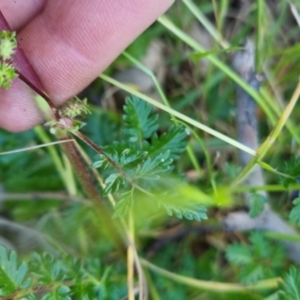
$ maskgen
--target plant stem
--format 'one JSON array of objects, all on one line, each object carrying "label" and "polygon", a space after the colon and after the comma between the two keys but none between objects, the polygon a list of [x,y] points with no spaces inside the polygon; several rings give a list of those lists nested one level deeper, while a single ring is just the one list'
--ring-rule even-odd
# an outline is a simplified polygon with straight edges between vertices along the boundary
[{"label": "plant stem", "polygon": [[[108,235],[112,238],[116,245],[119,250],[123,253],[123,242],[119,231],[117,227],[118,222],[112,222],[111,215],[105,205],[104,201],[99,192],[96,186],[93,175],[91,173],[88,169],[75,143],[63,143],[62,147],[66,155],[71,163],[80,182],[89,199],[91,200],[102,223],[108,231]],[[61,140],[68,139],[70,138],[67,133],[64,137],[60,137]]]},{"label": "plant stem", "polygon": [[278,285],[283,280],[280,278],[274,278],[261,281],[253,285],[249,286],[245,286],[238,284],[217,282],[211,281],[200,280],[193,278],[176,274],[163,269],[152,264],[146,260],[140,259],[142,265],[147,268],[160,275],[168,278],[172,280],[181,284],[196,288],[204,291],[208,291],[217,293],[232,292],[240,292],[250,290],[256,290],[277,289]]},{"label": "plant stem", "polygon": [[127,252],[127,275],[128,295],[128,300],[134,300],[134,250],[132,245],[134,245],[134,225],[133,216],[132,212],[129,212],[128,221],[128,237],[130,241],[128,245]]},{"label": "plant stem", "polygon": [[107,160],[119,173],[121,175],[131,184],[131,186],[139,190],[145,194],[146,194],[149,196],[154,197],[154,195],[137,185],[115,162],[98,146],[85,136],[83,134],[78,131],[71,132],[84,142],[99,154],[103,155]]},{"label": "plant stem", "polygon": [[60,117],[58,113],[58,111],[56,107],[50,98],[42,91],[34,85],[24,76],[17,70],[18,77],[25,83],[34,91],[43,98],[44,98],[46,102],[47,102],[51,109],[54,115],[56,120],[58,120]]},{"label": "plant stem", "polygon": [[122,89],[123,90],[128,92],[144,100],[150,104],[168,113],[172,116],[174,116],[179,119],[216,137],[235,147],[252,155],[256,155],[256,151],[219,132],[193,119],[173,109],[168,107],[157,101],[137,91],[125,84],[119,82],[104,74],[102,74],[98,77]]},{"label": "plant stem", "polygon": [[289,103],[286,107],[280,118],[270,134],[260,146],[257,150],[257,154],[251,158],[247,164],[242,171],[234,181],[231,186],[236,186],[246,178],[253,168],[256,162],[261,161],[267,152],[271,147],[280,133],[286,123],[296,104],[300,95],[300,81],[295,90]]}]

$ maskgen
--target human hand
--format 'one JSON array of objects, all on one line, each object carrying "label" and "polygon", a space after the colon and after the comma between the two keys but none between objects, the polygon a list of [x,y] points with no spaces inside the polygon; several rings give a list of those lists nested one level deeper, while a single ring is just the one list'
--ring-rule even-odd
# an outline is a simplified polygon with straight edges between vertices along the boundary
[{"label": "human hand", "polygon": [[[18,39],[28,58],[47,92],[55,105],[61,105],[68,99],[78,93],[94,79],[144,30],[173,3],[173,0],[85,0],[66,0],[62,1],[56,0],[0,0],[0,9],[13,30],[18,32]],[[15,79],[9,90],[0,89],[0,127],[10,131],[21,131],[26,130],[41,122],[43,119],[33,100],[33,93],[26,84],[19,79]]]}]

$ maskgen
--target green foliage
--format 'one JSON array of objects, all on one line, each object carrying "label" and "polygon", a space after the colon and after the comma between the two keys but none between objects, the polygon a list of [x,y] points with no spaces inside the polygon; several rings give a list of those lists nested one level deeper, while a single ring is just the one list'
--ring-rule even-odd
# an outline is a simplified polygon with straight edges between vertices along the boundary
[{"label": "green foliage", "polygon": [[14,53],[17,46],[16,33],[17,32],[13,32],[5,31],[5,30],[0,32],[0,56],[2,60],[6,60],[10,59],[13,54]]},{"label": "green foliage", "polygon": [[253,261],[251,250],[249,247],[240,243],[235,243],[233,244],[228,246],[226,250],[226,256],[228,260],[228,261],[232,262],[237,265],[246,265],[252,263]]},{"label": "green foliage", "polygon": [[247,284],[251,284],[255,283],[259,280],[263,279],[270,278],[276,275],[279,269],[283,265],[284,261],[284,251],[283,247],[279,244],[275,245],[268,240],[263,233],[259,232],[253,232],[250,236],[250,245],[245,245],[241,243],[236,243],[229,245],[226,249],[226,256],[229,262],[235,265],[240,267],[239,272],[240,282]]},{"label": "green foliage", "polygon": [[44,125],[50,127],[50,132],[55,135],[59,136],[60,135],[64,136],[66,131],[73,132],[77,131],[87,125],[79,119],[86,115],[91,113],[88,107],[87,103],[87,99],[80,100],[78,97],[74,97],[61,108],[57,111],[60,117],[59,120],[53,119],[48,122]]},{"label": "green foliage", "polygon": [[138,142],[142,142],[142,140],[150,138],[153,134],[158,128],[158,122],[157,124],[158,115],[151,115],[152,107],[145,102],[134,96],[130,98],[126,98],[126,103],[124,107],[124,111],[125,113],[123,117],[125,125],[124,133],[129,136],[130,141],[134,143],[138,141]]},{"label": "green foliage", "polygon": [[188,220],[195,220],[199,221],[207,219],[206,208],[200,205],[198,205],[192,204],[189,208],[188,206],[167,204],[168,203],[161,202],[161,205],[166,209],[169,216],[173,215],[180,219],[185,218]]},{"label": "green foliage", "polygon": [[295,222],[298,224],[296,225],[300,225],[300,199],[299,197],[297,198],[293,201],[294,206],[292,210],[291,209],[289,217],[290,221]]},{"label": "green foliage", "polygon": [[13,293],[18,289],[22,290],[28,288],[31,284],[31,279],[27,278],[26,277],[28,270],[27,263],[23,262],[19,265],[16,252],[7,253],[6,249],[0,245],[0,296],[4,296],[9,295]]},{"label": "green foliage", "polygon": [[[206,218],[206,210],[204,207],[192,202],[187,199],[178,199],[175,189],[166,189],[166,182],[170,176],[179,176],[172,172],[174,168],[174,162],[185,149],[186,145],[186,133],[183,126],[173,126],[165,133],[159,136],[157,132],[158,128],[158,115],[151,115],[152,107],[145,102],[135,97],[127,98],[124,108],[124,127],[123,132],[125,136],[120,142],[104,147],[105,154],[122,169],[122,173],[115,169],[107,159],[105,155],[100,155],[96,161],[91,165],[95,168],[100,168],[104,176],[105,189],[104,194],[119,192],[118,201],[115,210],[114,217],[124,216],[133,208],[136,201],[142,201],[141,198],[147,203],[157,203],[158,206],[165,208],[168,214],[177,216],[179,218],[194,219],[199,221]],[[133,191],[132,182],[136,185],[147,192],[147,197]]]},{"label": "green foliage", "polygon": [[82,116],[91,113],[89,109],[88,110],[87,98],[81,100],[77,97],[74,97],[74,98],[67,102],[59,111],[60,116],[63,117],[67,117],[73,119],[79,116]]},{"label": "green foliage", "polygon": [[280,299],[285,300],[289,300],[291,299],[296,300],[300,300],[300,271],[298,268],[292,267],[289,271],[289,273],[284,276],[284,282],[281,286],[280,293],[279,291]]},{"label": "green foliage", "polygon": [[155,132],[151,138],[151,142],[146,149],[149,153],[149,156],[153,157],[157,155],[166,151],[170,151],[170,158],[174,159],[178,159],[180,154],[182,153],[186,146],[186,136],[187,134],[185,130],[182,126],[171,126],[167,132],[159,136]]},{"label": "green foliage", "polygon": [[230,47],[226,49],[221,49],[203,52],[199,52],[193,53],[190,54],[190,58],[195,62],[196,62],[200,59],[201,59],[210,55],[218,55],[224,53],[237,51],[243,49],[242,47]]},{"label": "green foliage", "polygon": [[291,184],[295,184],[297,183],[297,179],[300,175],[300,158],[295,156],[292,156],[289,160],[284,162],[284,164],[283,173],[287,174],[293,178],[284,177],[280,177],[281,182],[283,186],[287,187]]},{"label": "green foliage", "polygon": [[254,218],[260,215],[262,212],[264,208],[264,206],[267,201],[267,199],[262,195],[258,193],[251,193],[251,194],[248,200],[249,200],[250,211],[249,212],[250,217]]},{"label": "green foliage", "polygon": [[0,65],[0,86],[6,89],[8,89],[10,86],[11,85],[11,81],[17,77],[17,75],[13,66],[9,63],[5,62],[1,62]]},{"label": "green foliage", "polygon": [[[189,135],[189,151],[194,154],[193,162],[183,153],[187,140],[185,129],[180,126],[170,126],[170,115],[158,111],[153,114],[149,105],[137,99],[127,100],[124,120],[120,116],[120,101],[112,102],[114,89],[108,88],[97,80],[92,84],[98,88],[89,99],[97,103],[82,132],[97,145],[105,146],[105,152],[125,174],[113,168],[104,156],[99,156],[94,160],[106,185],[104,195],[112,192],[116,202],[114,217],[123,217],[132,211],[135,246],[140,257],[147,257],[153,263],[173,273],[207,281],[215,287],[216,293],[185,286],[144,268],[150,299],[274,299],[279,297],[276,285],[261,282],[246,293],[239,292],[233,293],[219,291],[228,281],[250,283],[273,276],[285,278],[279,294],[284,299],[299,299],[299,270],[293,267],[285,277],[285,270],[291,262],[282,263],[284,253],[279,245],[259,236],[250,239],[250,243],[234,243],[227,253],[230,263],[225,264],[220,248],[238,235],[231,232],[220,232],[219,221],[225,213],[220,207],[225,201],[229,211],[236,209],[232,200],[236,189],[231,184],[241,170],[233,148],[217,138],[196,129],[199,139]],[[295,10],[291,11],[294,1],[253,1],[250,6],[236,5],[236,1],[176,1],[167,13],[169,20],[190,35],[197,42],[193,24],[200,24],[201,45],[208,49],[191,56],[191,48],[172,30],[156,22],[127,49],[138,60],[144,56],[150,43],[160,37],[164,48],[163,66],[167,74],[164,82],[157,77],[173,109],[235,139],[235,98],[229,58],[226,52],[225,36],[231,45],[237,45],[250,34],[257,43],[257,71],[266,61],[269,75],[261,91],[264,115],[259,114],[261,142],[271,132],[297,85],[300,70],[299,51],[299,28],[294,20]],[[75,174],[59,153],[64,172],[58,172],[47,148],[33,151],[0,156],[0,222],[8,221],[18,226],[34,226],[54,248],[82,259],[78,261],[55,253],[28,256],[26,246],[16,238],[20,235],[18,231],[7,232],[1,226],[1,238],[8,238],[20,253],[24,251],[25,262],[13,262],[14,254],[6,252],[1,263],[5,268],[0,284],[0,290],[11,289],[13,299],[122,299],[126,297],[126,263],[118,253],[101,220],[101,215],[87,199],[78,182],[70,180]],[[284,129],[266,158],[271,167],[288,175],[279,181],[286,187],[297,182],[300,175],[299,158],[291,158],[284,169],[280,167],[282,161],[294,154],[299,145],[297,118],[300,113],[300,107],[297,103]],[[31,131],[20,134],[6,132],[0,129],[0,152],[40,144],[41,140]],[[271,200],[280,214],[287,216],[289,212],[285,193],[274,174],[265,169],[267,184],[262,188],[281,192],[271,194]],[[15,75],[10,64],[6,62],[0,66],[0,81],[6,89]],[[250,203],[250,215],[258,216],[266,200],[253,193]],[[167,213],[182,218],[198,220],[207,218],[205,206],[214,206],[209,210],[210,220],[201,224],[166,217]],[[110,71],[122,69],[132,63],[121,55],[110,67]],[[299,224],[299,199],[295,199],[289,220]],[[282,243],[295,242],[300,237],[272,232]],[[80,143],[91,158],[95,154],[94,150]],[[234,17],[242,12],[246,16],[245,23]],[[67,117],[76,117],[78,109],[76,105]],[[219,66],[213,62],[206,64],[212,57],[224,63]],[[55,195],[55,199],[42,198],[44,192]],[[75,121],[72,129],[77,129],[85,124]],[[29,240],[32,248],[45,247]],[[136,288],[139,283],[136,271],[133,280]],[[150,69],[156,75],[160,74],[151,63]],[[237,233],[243,242],[246,238],[244,233]],[[195,3],[196,9],[189,9],[188,3]],[[21,198],[25,192],[32,198]],[[202,13],[210,23],[203,22]],[[27,289],[25,284],[28,279],[31,283]],[[188,184],[181,172],[188,176]],[[210,47],[212,39],[218,41]],[[242,190],[248,190],[243,182]],[[18,200],[11,198],[16,193]],[[226,64],[229,68],[219,69]],[[0,50],[8,48],[3,44]],[[112,220],[117,225],[120,220]],[[10,268],[16,272],[6,272]],[[1,286],[3,279],[7,285]],[[203,138],[203,145],[198,141]]]},{"label": "green foliage", "polygon": [[86,261],[84,266],[83,262],[70,256],[64,256],[61,258],[54,257],[46,252],[41,255],[37,253],[33,253],[28,263],[23,262],[19,265],[19,260],[17,254],[13,251],[9,253],[4,247],[0,246],[0,296],[5,297],[12,295],[14,300],[19,298],[32,300],[37,298],[36,293],[44,292],[42,300],[97,299],[118,299],[113,296],[115,292],[112,290],[112,297],[106,298],[109,294],[103,284],[108,280],[109,268],[102,272],[98,260]]},{"label": "green foliage", "polygon": [[226,162],[224,167],[225,169],[225,171],[231,179],[235,179],[241,171],[243,169],[239,166],[235,165],[231,163]]}]

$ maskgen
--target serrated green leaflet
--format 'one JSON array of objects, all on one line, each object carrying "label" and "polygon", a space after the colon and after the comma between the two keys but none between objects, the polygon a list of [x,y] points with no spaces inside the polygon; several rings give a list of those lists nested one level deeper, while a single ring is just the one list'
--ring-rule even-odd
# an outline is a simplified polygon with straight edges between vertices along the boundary
[{"label": "serrated green leaflet", "polygon": [[289,272],[284,278],[284,284],[283,284],[279,294],[280,294],[280,299],[285,300],[292,300],[290,299],[296,300],[300,300],[300,270],[295,268],[296,267],[292,267]]},{"label": "serrated green leaflet", "polygon": [[249,213],[250,217],[254,218],[258,216],[263,212],[265,203],[267,202],[267,200],[263,195],[256,193],[251,193],[250,197],[249,198],[249,203],[250,209]]},{"label": "serrated green leaflet", "polygon": [[[119,141],[103,148],[105,154],[119,166],[122,170],[123,174],[118,173],[107,160],[103,154],[91,165],[104,173],[105,195],[112,193],[119,192],[120,196],[115,208],[114,217],[121,217],[126,215],[135,206],[136,202],[154,203],[159,206],[164,208],[169,215],[173,215],[179,218],[185,218],[189,220],[199,220],[206,219],[206,208],[202,205],[205,201],[211,204],[214,202],[213,198],[202,193],[195,193],[195,189],[191,190],[183,189],[184,184],[182,179],[175,179],[178,175],[174,170],[174,161],[178,159],[180,154],[185,151],[187,134],[184,126],[180,125],[170,127],[167,131],[162,134],[158,134],[158,117],[152,114],[152,107],[148,104],[136,97],[131,97],[126,99],[123,118],[125,127],[122,131],[125,136]],[[133,183],[139,187],[140,191],[145,191],[147,196],[143,197],[140,193],[134,193],[135,187]],[[176,188],[169,183],[176,181]],[[128,178],[123,178],[125,173]],[[201,196],[199,200],[197,196]]]},{"label": "serrated green leaflet", "polygon": [[123,131],[125,134],[129,136],[131,141],[133,142],[137,141],[140,142],[144,139],[149,138],[158,128],[158,122],[157,124],[158,115],[151,115],[152,111],[152,107],[144,101],[142,101],[138,98],[134,96],[126,99],[126,103],[124,107],[124,113],[123,118],[125,123],[125,127]]},{"label": "serrated green leaflet", "polygon": [[12,293],[18,289],[28,288],[32,280],[26,279],[27,271],[28,271],[27,264],[24,262],[18,266],[17,254],[13,251],[8,254],[6,249],[2,246],[0,246],[0,295],[3,296],[8,295]]},{"label": "serrated green leaflet", "polygon": [[299,197],[297,198],[293,201],[294,206],[292,210],[291,209],[289,217],[290,221],[295,222],[298,224],[296,225],[300,225],[300,199]]}]

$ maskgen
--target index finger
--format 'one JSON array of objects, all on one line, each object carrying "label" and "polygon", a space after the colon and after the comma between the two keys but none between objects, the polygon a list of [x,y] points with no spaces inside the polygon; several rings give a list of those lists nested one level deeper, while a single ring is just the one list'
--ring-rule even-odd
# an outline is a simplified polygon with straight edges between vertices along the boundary
[{"label": "index finger", "polygon": [[[173,0],[143,0],[115,0],[105,1],[91,0],[87,1],[77,0],[67,0],[63,1],[49,1],[42,12],[31,21],[19,34],[21,45],[39,77],[46,91],[57,105],[61,104],[80,91],[87,85],[116,58],[122,50],[172,4]],[[12,131],[26,130],[41,121],[41,117],[33,102],[31,93],[25,85],[16,80],[9,91],[0,91],[0,126]]]}]

